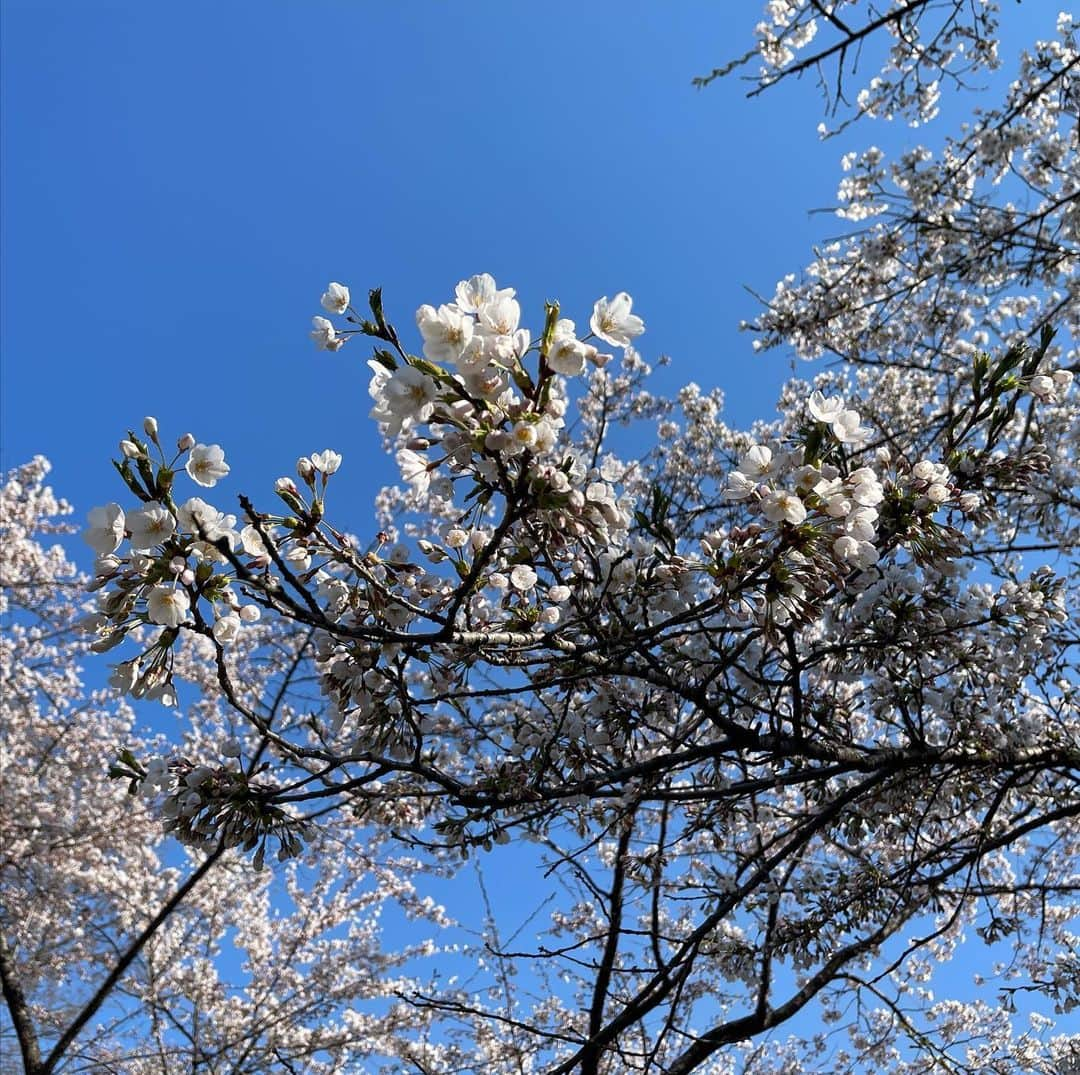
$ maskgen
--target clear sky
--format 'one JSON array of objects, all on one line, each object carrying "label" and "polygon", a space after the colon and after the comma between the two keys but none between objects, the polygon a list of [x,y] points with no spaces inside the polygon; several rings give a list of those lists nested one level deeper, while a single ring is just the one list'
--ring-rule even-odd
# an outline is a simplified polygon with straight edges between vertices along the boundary
[{"label": "clear sky", "polygon": [[820,102],[809,82],[748,101],[736,80],[695,91],[690,80],[750,44],[757,3],[497,2],[387,4],[362,1],[158,4],[5,0],[3,7],[3,465],[43,452],[55,461],[54,486],[84,510],[124,493],[106,461],[126,427],[153,412],[170,438],[186,430],[225,447],[234,475],[214,496],[220,508],[240,488],[267,503],[270,483],[301,455],[330,445],[346,455],[335,489],[349,497],[347,525],[364,533],[373,488],[394,476],[368,419],[366,345],[360,340],[335,356],[315,352],[306,334],[327,280],[341,280],[357,295],[382,284],[391,317],[411,332],[416,305],[449,300],[458,279],[485,270],[522,294],[526,323],[537,327],[548,296],[583,322],[598,296],[628,289],[649,326],[641,350],[675,359],[661,384],[723,385],[737,421],[769,414],[788,365],[780,355],[757,360],[736,325],[757,310],[743,284],[770,294],[777,278],[803,264],[812,240],[836,225],[806,211],[832,203],[842,145],[816,141]]},{"label": "clear sky", "polygon": [[[291,470],[297,456],[329,446],[345,453],[345,467],[336,480],[338,522],[364,534],[373,489],[395,476],[368,418],[366,350],[361,340],[334,356],[315,352],[306,334],[327,280],[343,280],[358,295],[382,284],[391,317],[409,331],[417,304],[449,300],[457,280],[483,270],[520,291],[526,325],[539,326],[544,298],[560,298],[567,315],[585,321],[595,297],[627,289],[648,323],[641,351],[675,360],[657,383],[669,391],[688,380],[727,391],[729,415],[739,425],[769,414],[790,360],[778,354],[755,358],[737,323],[758,310],[746,287],[771,295],[776,280],[806,263],[812,243],[842,231],[836,218],[807,211],[833,204],[842,151],[868,144],[902,145],[922,133],[880,124],[822,145],[815,134],[822,106],[812,81],[790,82],[750,102],[737,78],[695,91],[690,80],[749,47],[761,6],[753,0],[474,2],[468,5],[337,0],[148,4],[125,0],[4,0],[1,19],[3,101],[2,450],[4,467],[42,451],[55,461],[54,486],[84,511],[123,493],[106,459],[127,426],[155,413],[170,438],[186,430],[225,447],[234,474],[214,495],[222,509],[239,489],[266,504],[272,479]],[[1050,30],[1055,4],[1038,0],[1006,13],[1006,30],[1026,39],[1037,14]]]}]

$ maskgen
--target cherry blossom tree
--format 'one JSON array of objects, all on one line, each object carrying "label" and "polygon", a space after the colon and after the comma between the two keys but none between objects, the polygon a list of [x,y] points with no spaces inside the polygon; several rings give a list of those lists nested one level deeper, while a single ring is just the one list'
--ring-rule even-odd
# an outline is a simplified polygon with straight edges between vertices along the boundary
[{"label": "cherry blossom tree", "polygon": [[[800,278],[786,277],[753,326],[759,333],[758,346],[790,345],[802,359],[830,354],[851,364],[911,367],[947,376],[952,355],[1037,338],[1044,327],[1057,327],[1065,366],[1076,368],[1075,342],[1080,331],[1080,293],[1077,286],[1078,180],[1076,158],[1078,95],[1075,16],[1062,13],[1055,29],[1020,55],[1017,73],[999,106],[975,108],[969,121],[938,145],[914,145],[891,164],[877,147],[844,156],[838,217],[863,227],[824,247]],[[838,90],[830,109],[840,128],[858,119],[905,117],[914,128],[935,119],[942,83],[962,90],[974,77],[999,68],[996,3],[914,0],[877,7],[846,4],[823,5],[782,1],[769,5],[770,20],[758,26],[763,64],[755,93],[792,75],[816,68],[827,90],[831,61],[837,85],[843,84],[845,60],[871,30],[891,30],[892,43],[881,73],[870,79],[850,105]],[[848,7],[872,17],[860,30],[844,22]],[[837,40],[814,52],[817,30],[830,28]]]},{"label": "cherry blossom tree", "polygon": [[[88,644],[75,630],[84,584],[55,537],[71,529],[62,518],[70,509],[43,483],[49,466],[41,457],[11,473],[0,487],[2,595],[5,631],[0,648],[4,750],[0,926],[0,969],[7,1017],[0,1025],[3,1071],[14,1071],[19,1055],[27,1072],[106,1071],[146,1075],[196,1070],[330,1072],[364,1059],[396,1057],[388,1070],[398,1070],[411,1049],[424,1050],[425,1016],[396,997],[417,988],[414,964],[433,949],[443,913],[414,890],[415,865],[388,850],[379,832],[358,841],[351,825],[327,822],[312,833],[306,852],[275,877],[226,852],[221,840],[199,852],[172,854],[156,813],[108,775],[108,759],[119,744],[145,757],[167,747],[167,736],[139,734],[134,710],[110,689],[87,689],[79,674]],[[250,705],[262,705],[267,721],[281,727],[291,722],[305,635],[250,627],[232,651]],[[179,755],[233,757],[239,752],[233,718],[206,672],[213,659],[196,647],[177,652],[174,673],[200,688],[182,737],[170,744]],[[413,942],[383,949],[377,918],[391,904],[422,925]],[[235,778],[255,779],[261,749],[253,742],[247,765]]]},{"label": "cherry blossom tree", "polygon": [[[85,536],[97,555],[90,648],[121,654],[112,679],[120,693],[176,706],[178,681],[198,683],[215,717],[196,714],[182,749],[131,748],[113,769],[201,865],[216,856],[241,878],[326,863],[321,841],[358,833],[433,866],[480,859],[489,875],[531,851],[545,884],[527,928],[489,921],[480,979],[395,984],[396,1012],[434,1029],[400,1058],[417,1070],[570,1073],[960,1072],[970,1074],[1080,1071],[1080,1038],[1056,1021],[1080,1004],[1080,954],[1075,929],[1080,807],[1078,413],[1070,387],[1077,364],[1077,20],[1064,15],[1025,53],[1001,107],[981,111],[940,149],[916,148],[888,167],[877,149],[846,159],[840,213],[854,228],[779,286],[750,327],[761,349],[783,346],[830,365],[783,388],[776,418],[739,431],[723,421],[721,393],[689,385],[672,400],[653,395],[638,342],[646,326],[627,293],[602,298],[572,321],[556,302],[524,315],[515,291],[480,273],[415,313],[415,332],[394,325],[376,288],[359,304],[344,283],[329,284],[311,338],[336,363],[372,340],[371,412],[402,475],[378,497],[379,531],[356,539],[335,524],[331,487],[344,456],[324,448],[232,515],[202,499],[229,470],[222,447],[164,435],[151,417],[121,441],[123,500],[92,510]],[[881,5],[773,0],[759,29],[760,89],[807,70],[828,71],[832,122],[931,121],[940,91],[997,64],[993,4],[917,0]],[[301,641],[310,646],[313,690],[277,707],[264,704]],[[849,103],[852,55],[888,34],[880,69]],[[961,950],[980,980],[941,999],[942,968]]]}]

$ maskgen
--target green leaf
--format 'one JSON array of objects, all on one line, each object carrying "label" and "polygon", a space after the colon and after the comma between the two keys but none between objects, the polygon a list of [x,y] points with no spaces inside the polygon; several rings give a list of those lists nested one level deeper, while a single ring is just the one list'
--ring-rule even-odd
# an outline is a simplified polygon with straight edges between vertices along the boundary
[{"label": "green leaf", "polygon": [[376,332],[368,332],[368,322],[364,323],[364,331],[397,345],[398,341],[397,334],[392,325],[386,320],[383,307],[381,287],[369,290],[369,303],[374,319]]},{"label": "green leaf", "polygon": [[116,469],[127,486],[142,502],[151,502],[154,498],[140,486],[131,469],[130,462],[126,459],[121,463],[111,460],[113,466]]},{"label": "green leaf", "polygon": [[989,384],[993,386],[1006,387],[1003,380],[1007,374],[1024,360],[1029,355],[1029,349],[1023,344],[1017,344],[1009,349],[994,368],[989,378]]},{"label": "green leaf", "polygon": [[385,320],[382,297],[382,290],[380,286],[369,291],[369,306],[375,319],[376,323],[381,329],[385,329]]},{"label": "green leaf", "polygon": [[163,466],[158,471],[156,486],[156,492],[159,500],[165,500],[168,496],[173,485],[174,473],[170,468]]}]

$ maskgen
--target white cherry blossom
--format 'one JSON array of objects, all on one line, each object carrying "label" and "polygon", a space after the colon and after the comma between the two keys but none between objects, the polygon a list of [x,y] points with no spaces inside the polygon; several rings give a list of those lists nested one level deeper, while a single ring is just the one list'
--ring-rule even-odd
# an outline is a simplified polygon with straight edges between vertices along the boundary
[{"label": "white cherry blossom", "polygon": [[345,314],[350,304],[350,293],[348,287],[332,281],[321,297],[320,301],[323,308],[332,314],[341,315]]},{"label": "white cherry blossom", "polygon": [[215,622],[212,631],[214,638],[223,645],[228,644],[234,641],[242,628],[241,617],[231,612],[218,618]]},{"label": "white cherry blossom", "polygon": [[514,288],[498,289],[493,277],[486,272],[471,277],[458,283],[455,292],[455,303],[460,312],[478,314],[484,305],[502,300],[514,298],[515,292]]},{"label": "white cherry blossom", "polygon": [[724,497],[730,500],[742,500],[751,496],[756,489],[758,483],[739,470],[734,470],[727,476],[727,484],[723,491]]},{"label": "white cherry blossom", "polygon": [[312,319],[312,330],[310,334],[312,340],[320,350],[335,351],[339,350],[344,344],[346,337],[339,337],[332,323],[324,317],[317,316]]},{"label": "white cherry blossom", "polygon": [[743,456],[739,463],[738,470],[748,478],[757,481],[762,481],[777,475],[779,468],[779,460],[774,460],[772,450],[766,445],[755,445]]},{"label": "white cherry blossom", "polygon": [[123,539],[125,530],[125,515],[119,504],[111,503],[104,506],[91,509],[87,516],[89,526],[83,533],[83,539],[100,557],[116,551]]},{"label": "white cherry blossom", "polygon": [[[511,337],[517,332],[521,315],[519,303],[510,296],[502,295],[481,303],[477,309],[479,330],[492,335]],[[513,354],[514,346],[511,339],[509,353]]]},{"label": "white cherry blossom", "polygon": [[782,489],[776,489],[771,491],[764,496],[761,502],[761,509],[766,518],[775,523],[786,522],[794,525],[798,525],[804,522],[807,514],[805,505],[798,495],[793,492]]},{"label": "white cherry blossom", "polygon": [[232,543],[239,537],[233,529],[236,521],[234,516],[224,514],[200,498],[192,496],[178,508],[177,519],[180,527],[202,540],[213,542],[225,538]]},{"label": "white cherry blossom", "polygon": [[159,503],[152,502],[133,512],[126,514],[126,526],[130,533],[130,539],[132,550],[144,551],[167,540],[175,531],[175,521],[170,511]]},{"label": "white cherry blossom", "polygon": [[311,464],[317,471],[327,476],[334,474],[340,467],[342,460],[341,454],[326,448],[323,452],[313,453],[310,457]]},{"label": "white cherry blossom", "polygon": [[432,416],[434,403],[438,395],[438,386],[432,377],[413,366],[406,365],[396,369],[382,385],[380,402],[392,416],[412,424],[426,421]]},{"label": "white cherry blossom", "polygon": [[416,322],[423,338],[424,356],[433,362],[457,363],[465,354],[475,332],[475,320],[469,314],[453,305],[443,305],[436,309],[429,305],[423,305],[416,312]]},{"label": "white cherry blossom", "polygon": [[265,565],[269,563],[271,559],[263,539],[256,528],[251,525],[245,525],[240,532],[240,542],[244,553]]},{"label": "white cherry blossom", "polygon": [[832,423],[831,428],[837,439],[842,443],[858,445],[864,442],[869,433],[867,429],[861,425],[861,418],[855,410],[844,410]]},{"label": "white cherry blossom", "polygon": [[396,453],[395,458],[404,481],[413,486],[417,494],[422,496],[427,490],[430,484],[431,474],[428,461],[424,456],[410,449],[403,448]]},{"label": "white cherry blossom", "polygon": [[171,585],[160,584],[152,588],[147,599],[147,616],[151,623],[174,628],[180,625],[186,618],[190,608],[190,599],[184,589]]},{"label": "white cherry blossom", "polygon": [[807,408],[811,416],[817,421],[830,425],[839,419],[846,409],[843,398],[839,396],[826,399],[820,390],[815,390],[810,396],[807,404]]},{"label": "white cherry blossom", "polygon": [[228,475],[230,468],[224,461],[224,450],[217,444],[211,445],[197,444],[191,450],[185,468],[191,479],[201,486],[211,488],[221,479]]},{"label": "white cherry blossom", "polygon": [[590,322],[592,332],[606,342],[614,346],[627,347],[633,340],[644,332],[644,323],[640,317],[631,313],[632,299],[626,292],[619,292],[609,301],[605,295],[595,303]]},{"label": "white cherry blossom", "polygon": [[570,334],[555,335],[547,356],[547,363],[552,370],[566,376],[578,376],[584,371],[587,357],[587,346]]},{"label": "white cherry blossom", "polygon": [[509,576],[511,585],[516,589],[522,591],[529,591],[536,585],[537,579],[537,574],[529,565],[518,564],[511,569]]}]

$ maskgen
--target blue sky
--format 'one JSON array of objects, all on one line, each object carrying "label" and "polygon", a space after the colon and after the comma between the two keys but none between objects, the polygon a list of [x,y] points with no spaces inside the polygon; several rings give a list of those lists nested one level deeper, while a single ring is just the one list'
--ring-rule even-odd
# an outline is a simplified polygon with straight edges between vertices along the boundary
[{"label": "blue sky", "polygon": [[674,357],[667,388],[691,379],[726,388],[733,416],[744,422],[769,411],[787,367],[781,356],[755,360],[737,322],[757,308],[743,284],[770,294],[778,276],[798,268],[821,226],[806,210],[831,203],[841,146],[816,141],[820,104],[808,83],[748,103],[734,80],[697,92],[690,81],[748,43],[756,4],[499,3],[449,4],[295,3],[160,5],[7,0],[3,12],[4,181],[3,456],[8,467],[39,451],[55,461],[54,485],[84,510],[123,493],[106,461],[126,427],[153,412],[171,437],[186,430],[225,447],[234,473],[218,503],[240,488],[261,500],[298,455],[333,445],[347,460],[335,488],[349,525],[363,533],[373,488],[393,476],[368,417],[366,352],[361,342],[334,356],[316,353],[306,335],[327,280],[342,280],[358,294],[382,284],[390,314],[409,331],[417,304],[450,300],[457,279],[484,270],[521,292],[530,325],[540,324],[544,298],[558,297],[569,315],[585,320],[595,297],[628,289],[649,326],[641,350]]},{"label": "blue sky", "polygon": [[[584,321],[595,297],[627,289],[649,326],[641,350],[675,360],[657,383],[669,391],[690,379],[726,390],[730,417],[741,425],[769,413],[790,361],[780,353],[757,358],[737,323],[758,309],[746,286],[770,295],[778,278],[803,266],[814,241],[840,232],[839,221],[807,211],[833,204],[841,153],[872,141],[895,148],[924,133],[884,124],[822,144],[815,135],[822,104],[811,81],[792,82],[750,102],[737,78],[695,91],[690,79],[749,46],[758,3],[500,2],[395,4],[334,0],[170,6],[112,1],[6,0],[1,13],[3,110],[2,449],[4,467],[42,451],[55,462],[54,486],[84,510],[123,494],[106,458],[128,426],[153,412],[170,438],[186,430],[225,447],[234,472],[215,500],[222,507],[241,489],[265,504],[271,482],[301,455],[330,445],[346,455],[337,483],[338,521],[361,534],[369,527],[371,492],[394,475],[368,419],[366,351],[361,340],[334,356],[314,352],[306,333],[327,280],[346,281],[357,296],[381,284],[390,315],[406,330],[419,303],[448,301],[457,280],[483,270],[520,291],[527,324],[540,325],[544,298],[560,298],[567,314]],[[1054,5],[1037,3],[1006,14],[1026,39],[1025,17]]]},{"label": "blue sky", "polygon": [[738,322],[758,309],[746,286],[770,295],[778,278],[803,266],[813,242],[841,231],[837,219],[807,212],[833,203],[841,153],[871,141],[899,147],[916,137],[903,127],[880,125],[822,144],[815,133],[822,106],[812,81],[792,82],[750,102],[737,78],[695,91],[690,80],[749,46],[758,3],[500,2],[388,4],[335,0],[170,6],[111,1],[6,0],[2,13],[3,106],[2,453],[5,467],[42,451],[55,462],[54,486],[84,510],[123,494],[107,460],[125,429],[153,412],[170,438],[186,431],[224,446],[234,474],[214,499],[223,508],[239,489],[266,504],[274,477],[291,471],[297,456],[332,446],[346,455],[336,483],[338,522],[364,534],[374,488],[395,476],[368,418],[366,351],[361,340],[337,355],[316,354],[306,335],[327,280],[346,281],[356,296],[383,285],[389,314],[410,332],[416,305],[449,300],[457,280],[483,270],[520,291],[527,324],[540,325],[544,298],[560,298],[567,315],[584,321],[595,297],[627,289],[649,326],[641,350],[675,360],[657,383],[669,391],[690,380],[726,389],[730,417],[740,425],[769,414],[790,363],[784,355],[754,356]]}]

